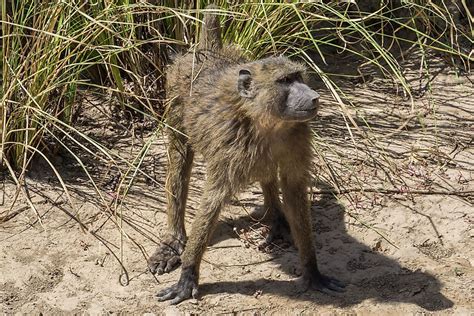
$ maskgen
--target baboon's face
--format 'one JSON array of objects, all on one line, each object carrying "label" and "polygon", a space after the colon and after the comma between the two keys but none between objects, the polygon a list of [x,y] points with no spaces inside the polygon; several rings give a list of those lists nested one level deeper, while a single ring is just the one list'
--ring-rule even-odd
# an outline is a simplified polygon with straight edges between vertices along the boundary
[{"label": "baboon's face", "polygon": [[276,87],[278,97],[277,108],[277,115],[281,117],[283,120],[300,121],[305,121],[314,118],[317,112],[319,103],[319,94],[307,86],[303,81],[301,73],[297,72],[285,76],[276,80],[274,84]]},{"label": "baboon's face", "polygon": [[[293,71],[279,74],[276,76],[270,73],[268,75],[261,73],[255,76],[248,69],[242,69],[239,73],[238,89],[241,97],[252,99],[254,104],[259,109],[250,109],[255,113],[268,114],[269,111],[272,116],[285,121],[306,121],[315,117],[317,113],[319,102],[319,94],[307,86],[304,82],[301,71]],[[275,79],[271,80],[272,76]]]}]

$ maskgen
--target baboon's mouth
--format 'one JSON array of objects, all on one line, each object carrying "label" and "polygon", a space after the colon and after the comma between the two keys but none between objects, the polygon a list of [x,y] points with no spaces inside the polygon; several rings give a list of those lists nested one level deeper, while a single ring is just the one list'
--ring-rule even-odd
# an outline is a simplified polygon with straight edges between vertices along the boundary
[{"label": "baboon's mouth", "polygon": [[315,101],[317,102],[308,102],[298,108],[295,109],[296,111],[301,112],[308,112],[308,113],[317,111],[317,110],[319,107],[319,102]]},{"label": "baboon's mouth", "polygon": [[313,112],[317,110],[318,108],[318,106],[314,106],[312,107],[297,109],[298,112]]},{"label": "baboon's mouth", "polygon": [[295,109],[294,113],[293,111],[292,119],[289,120],[303,121],[307,121],[313,119],[317,114],[317,107],[315,107],[313,108],[299,109]]}]

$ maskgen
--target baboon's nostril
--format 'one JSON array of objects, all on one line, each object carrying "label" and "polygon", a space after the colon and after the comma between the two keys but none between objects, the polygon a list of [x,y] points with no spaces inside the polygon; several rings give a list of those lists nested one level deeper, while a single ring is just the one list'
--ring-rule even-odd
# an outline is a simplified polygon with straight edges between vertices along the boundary
[{"label": "baboon's nostril", "polygon": [[320,95],[318,93],[313,90],[312,91],[312,99],[311,99],[313,103],[317,103],[319,99]]},{"label": "baboon's nostril", "polygon": [[318,106],[319,104],[319,97],[316,97],[312,99],[312,103],[314,106]]}]

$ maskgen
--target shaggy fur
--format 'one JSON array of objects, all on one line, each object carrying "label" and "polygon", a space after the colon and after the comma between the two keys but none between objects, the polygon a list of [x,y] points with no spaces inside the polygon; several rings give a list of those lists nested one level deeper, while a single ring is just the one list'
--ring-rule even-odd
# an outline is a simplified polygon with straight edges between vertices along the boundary
[{"label": "shaggy fur", "polygon": [[[309,170],[312,158],[311,133],[307,120],[290,120],[282,114],[288,98],[288,92],[279,81],[291,74],[303,74],[305,70],[303,66],[284,57],[273,57],[251,62],[247,61],[240,50],[234,47],[220,45],[220,34],[217,43],[215,29],[216,24],[212,15],[205,19],[213,29],[204,30],[198,52],[189,53],[178,58],[168,71],[168,94],[170,99],[168,122],[172,129],[169,135],[169,168],[167,182],[169,235],[150,260],[150,269],[159,274],[173,270],[181,259],[183,268],[179,283],[159,294],[161,300],[174,298],[173,304],[185,299],[197,292],[200,262],[221,209],[230,198],[250,182],[257,181],[261,183],[267,208],[272,212],[279,213],[283,210],[289,224],[305,270],[305,280],[316,288],[324,281],[318,270],[313,246],[307,189],[309,182]],[[193,223],[191,232],[187,241],[184,225],[184,215],[190,174],[194,152],[202,154],[206,162],[207,178],[199,210]],[[251,97],[242,97],[239,93],[238,83],[239,73],[243,69],[252,74],[252,85],[247,92]],[[283,206],[279,198],[280,186],[283,194]],[[179,257],[186,243],[184,253]]]}]

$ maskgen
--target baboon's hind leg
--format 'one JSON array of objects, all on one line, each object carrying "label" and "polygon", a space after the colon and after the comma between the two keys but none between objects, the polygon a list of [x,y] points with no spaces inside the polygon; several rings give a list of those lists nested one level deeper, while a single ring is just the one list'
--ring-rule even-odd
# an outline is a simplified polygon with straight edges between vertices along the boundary
[{"label": "baboon's hind leg", "polygon": [[283,197],[283,210],[290,226],[292,235],[299,253],[303,271],[302,277],[304,284],[303,291],[310,287],[314,289],[325,293],[340,292],[344,291],[345,284],[334,278],[321,274],[318,268],[316,256],[312,238],[312,228],[310,210],[310,206],[306,189],[308,186],[307,175],[298,174],[298,171],[287,165],[282,169],[281,182]]},{"label": "baboon's hind leg", "polygon": [[177,268],[181,262],[180,256],[183,253],[186,242],[186,235],[184,221],[186,203],[188,192],[189,182],[194,153],[186,141],[186,136],[172,131],[169,136],[170,140],[168,151],[168,155],[169,163],[166,184],[168,228],[168,233],[163,239],[153,255],[149,259],[149,268],[152,273],[162,274],[167,273]]},{"label": "baboon's hind leg", "polygon": [[275,174],[275,177],[269,181],[260,181],[264,198],[264,210],[266,214],[265,217],[268,218],[271,224],[271,228],[269,233],[264,243],[259,248],[266,248],[270,247],[274,242],[279,240],[288,241],[291,239],[291,236],[288,223],[286,219],[282,210],[281,202],[279,196],[279,190],[278,181]]}]

